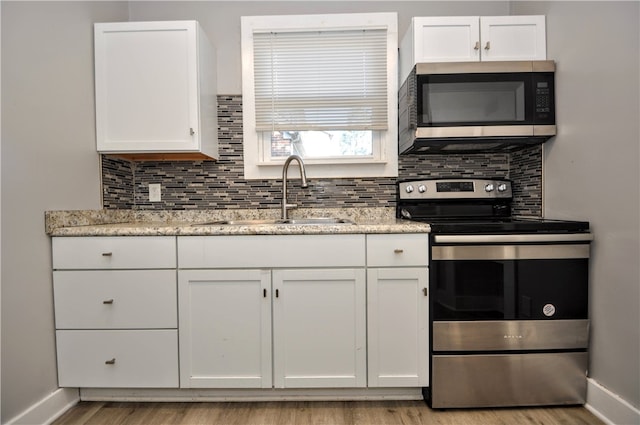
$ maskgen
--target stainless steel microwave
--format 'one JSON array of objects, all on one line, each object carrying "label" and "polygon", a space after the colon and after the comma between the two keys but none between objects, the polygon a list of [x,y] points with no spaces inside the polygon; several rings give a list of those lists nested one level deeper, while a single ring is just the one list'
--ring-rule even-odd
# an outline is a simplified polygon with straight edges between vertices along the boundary
[{"label": "stainless steel microwave", "polygon": [[399,150],[401,154],[416,153],[421,154],[511,151],[530,145],[541,144],[556,134],[555,109],[555,63],[551,61],[507,61],[493,62],[418,63],[399,90]]}]

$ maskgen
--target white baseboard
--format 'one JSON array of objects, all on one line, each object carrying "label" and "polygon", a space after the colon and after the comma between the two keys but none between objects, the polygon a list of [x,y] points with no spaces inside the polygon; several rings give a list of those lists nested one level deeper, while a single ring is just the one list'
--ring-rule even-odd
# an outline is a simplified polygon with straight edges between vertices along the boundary
[{"label": "white baseboard", "polygon": [[640,410],[634,407],[626,401],[589,377],[587,385],[587,403],[585,407],[601,420],[610,425],[633,425],[640,424]]},{"label": "white baseboard", "polygon": [[65,412],[80,401],[79,393],[78,389],[72,388],[60,388],[36,403],[20,414],[8,421],[5,425],[22,425],[49,424],[59,417]]}]

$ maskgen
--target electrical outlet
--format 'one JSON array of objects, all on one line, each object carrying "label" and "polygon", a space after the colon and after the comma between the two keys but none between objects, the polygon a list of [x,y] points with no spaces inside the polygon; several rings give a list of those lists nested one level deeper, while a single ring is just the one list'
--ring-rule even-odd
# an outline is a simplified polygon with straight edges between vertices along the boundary
[{"label": "electrical outlet", "polygon": [[161,185],[159,184],[149,184],[149,201],[152,202],[160,202],[161,200]]}]

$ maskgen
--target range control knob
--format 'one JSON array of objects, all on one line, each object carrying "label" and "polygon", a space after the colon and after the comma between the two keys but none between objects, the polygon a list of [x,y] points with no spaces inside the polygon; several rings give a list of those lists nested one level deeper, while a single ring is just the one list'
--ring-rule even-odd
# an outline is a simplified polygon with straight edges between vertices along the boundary
[{"label": "range control knob", "polygon": [[413,186],[411,185],[407,185],[405,189],[407,193],[412,193],[414,190]]},{"label": "range control knob", "polygon": [[421,194],[422,193],[426,192],[427,189],[425,185],[422,184],[418,186],[418,190]]},{"label": "range control knob", "polygon": [[499,192],[503,192],[507,190],[507,185],[506,183],[502,183],[498,185],[497,189]]},{"label": "range control knob", "polygon": [[495,188],[494,184],[490,183],[487,183],[484,188],[486,192],[492,192]]}]

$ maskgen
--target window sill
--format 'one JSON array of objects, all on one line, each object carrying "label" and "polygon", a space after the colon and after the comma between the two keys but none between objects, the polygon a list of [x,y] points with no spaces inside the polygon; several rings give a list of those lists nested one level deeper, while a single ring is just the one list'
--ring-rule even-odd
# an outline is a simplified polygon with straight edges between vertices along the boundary
[{"label": "window sill", "polygon": [[[343,162],[331,164],[323,163],[322,164],[305,161],[305,165],[307,177],[311,179],[316,178],[360,178],[383,177],[398,177],[398,168],[397,161],[375,161],[352,163],[347,163]],[[245,178],[249,180],[262,179],[281,179],[284,160],[282,164],[265,163],[261,163],[250,166],[245,163]],[[295,178],[296,174],[290,171],[290,175]],[[294,163],[294,168],[298,166]]]}]

